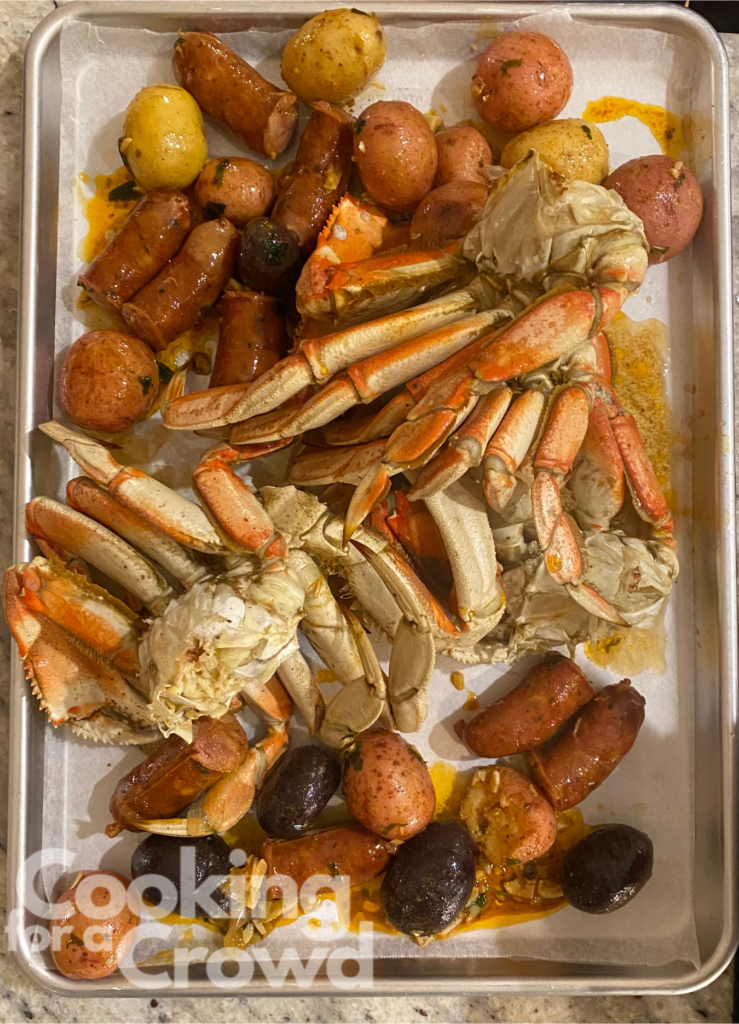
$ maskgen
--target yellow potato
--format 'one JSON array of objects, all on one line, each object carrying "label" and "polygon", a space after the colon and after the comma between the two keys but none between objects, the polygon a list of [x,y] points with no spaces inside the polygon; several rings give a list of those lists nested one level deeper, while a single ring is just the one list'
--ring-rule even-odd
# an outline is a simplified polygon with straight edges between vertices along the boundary
[{"label": "yellow potato", "polygon": [[325,100],[334,103],[340,103],[354,97],[366,87],[384,62],[387,50],[385,34],[380,24],[374,16],[354,9],[337,9],[326,11],[309,19],[284,47],[281,68],[282,76],[289,88],[305,101]]},{"label": "yellow potato", "polygon": [[126,113],[123,136],[119,141],[119,151],[124,162],[140,187],[147,191],[157,188],[184,189],[194,181],[208,158],[201,111],[193,97],[185,90],[175,85],[161,84],[142,88],[130,103]]},{"label": "yellow potato", "polygon": [[595,124],[576,118],[568,118],[545,122],[517,135],[506,144],[501,156],[501,165],[509,169],[530,150],[535,149],[542,160],[551,166],[553,170],[569,178],[599,184],[605,179],[609,169],[609,157],[607,143],[602,133]]}]

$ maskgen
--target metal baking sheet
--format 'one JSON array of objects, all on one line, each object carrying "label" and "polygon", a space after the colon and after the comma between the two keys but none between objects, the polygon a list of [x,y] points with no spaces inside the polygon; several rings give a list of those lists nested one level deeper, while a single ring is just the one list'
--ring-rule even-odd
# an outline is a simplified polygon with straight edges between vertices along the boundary
[{"label": "metal baking sheet", "polygon": [[[681,577],[681,585],[692,587],[690,628],[695,630],[692,671],[696,683],[694,708],[695,868],[693,894],[700,961],[697,967],[680,960],[657,968],[487,957],[382,959],[375,962],[373,991],[378,993],[459,991],[562,993],[685,991],[706,983],[722,970],[736,945],[736,847],[734,821],[736,690],[736,629],[730,261],[727,68],[721,41],[705,22],[679,7],[629,4],[557,5],[574,19],[618,27],[647,28],[682,37],[694,50],[700,70],[690,99],[703,127],[691,156],[706,198],[705,218],[685,270],[692,284],[692,352],[680,353],[680,378],[671,385],[693,388],[693,415],[685,448],[690,458],[691,494],[681,496],[694,511],[682,534],[681,556],[694,570]],[[74,20],[90,27],[136,27],[162,33],[197,27],[220,33],[251,27],[298,27],[308,16],[332,4],[233,1],[213,4],[167,2],[123,3],[68,3],[40,24],[29,44],[26,63],[16,498],[15,560],[28,559],[31,550],[23,526],[23,505],[35,492],[58,493],[59,467],[33,428],[52,414],[60,145],[60,37],[64,25]],[[59,787],[61,801],[73,793],[73,780],[45,779],[45,746],[49,733],[14,655],[11,680],[11,744],[9,875],[10,941],[22,966],[37,982],[60,993],[92,995],[144,994],[119,975],[83,984],[66,979],[44,966],[29,945],[34,919],[16,895],[25,886],[25,860],[41,846],[44,787]],[[541,10],[536,4],[380,2],[374,5],[385,24],[411,27],[437,22],[472,23],[495,21],[502,26]],[[187,994],[219,993],[196,966],[187,982]],[[248,991],[257,996],[275,991],[256,973]],[[329,979],[319,974],[310,991],[336,992]]]}]

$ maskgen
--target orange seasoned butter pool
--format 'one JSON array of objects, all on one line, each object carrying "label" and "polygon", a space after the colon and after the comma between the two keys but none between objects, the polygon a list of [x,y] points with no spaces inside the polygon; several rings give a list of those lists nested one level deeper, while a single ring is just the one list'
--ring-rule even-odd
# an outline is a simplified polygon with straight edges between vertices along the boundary
[{"label": "orange seasoned butter pool", "polygon": [[634,117],[648,128],[661,148],[663,154],[678,159],[682,156],[683,144],[683,123],[680,117],[657,105],[642,103],[638,101],[615,96],[604,96],[588,103],[582,115],[583,119],[596,123],[603,123],[617,120],[629,116]]}]

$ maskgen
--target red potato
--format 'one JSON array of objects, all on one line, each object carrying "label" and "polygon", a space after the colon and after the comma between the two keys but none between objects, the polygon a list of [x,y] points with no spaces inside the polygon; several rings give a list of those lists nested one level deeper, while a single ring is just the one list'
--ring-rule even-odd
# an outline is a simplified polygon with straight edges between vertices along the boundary
[{"label": "red potato", "polygon": [[[317,832],[292,840],[271,840],[262,844],[260,855],[267,863],[266,877],[281,874],[293,878],[299,890],[308,879],[317,874],[324,874],[336,879],[335,888],[360,885],[384,871],[390,859],[391,845],[360,825],[350,825]],[[343,884],[338,882],[338,876],[346,876],[349,880]],[[268,889],[268,898],[275,898]]]},{"label": "red potato", "polygon": [[159,381],[158,365],[150,348],[137,337],[112,330],[100,330],[87,333],[76,340],[66,354],[61,368],[58,386],[58,396],[61,407],[74,424],[84,429],[113,433],[123,431],[145,417],[157,396]]},{"label": "red potato", "polygon": [[274,200],[275,190],[272,176],[265,168],[251,160],[239,157],[230,157],[208,161],[194,185],[194,194],[197,202],[210,216],[226,218],[238,227],[243,227],[251,220],[264,215],[270,208]]},{"label": "red potato", "polygon": [[492,43],[480,57],[472,83],[472,98],[481,119],[494,128],[504,131],[520,132],[556,117],[565,106],[571,94],[573,82],[572,68],[566,54],[553,39],[541,33],[518,31],[504,34]]},{"label": "red potato", "polygon": [[366,108],[357,120],[354,127],[354,157],[366,192],[383,209],[396,213],[410,212],[432,188],[437,166],[437,151],[434,137],[422,113],[410,104],[402,101],[379,101]]},{"label": "red potato", "polygon": [[130,329],[157,350],[165,348],[176,336],[196,324],[203,311],[215,302],[225,285],[232,276],[240,241],[239,231],[227,220],[222,218],[203,223],[193,230],[174,259],[122,309],[122,314]]},{"label": "red potato", "polygon": [[455,181],[473,181],[487,186],[487,166],[493,163],[492,151],[487,141],[477,129],[471,126],[459,125],[440,131],[435,137],[437,149],[437,169],[434,181],[434,189]]},{"label": "red potato", "polygon": [[119,312],[123,304],[152,279],[177,252],[183,243],[191,227],[192,216],[189,201],[180,191],[155,189],[144,196],[136,205],[116,235],[79,278],[78,283],[96,304],[111,312]]},{"label": "red potato", "polygon": [[678,254],[689,244],[696,232],[702,218],[703,200],[701,188],[694,175],[682,162],[663,155],[652,155],[628,161],[611,173],[603,183],[606,188],[613,189],[620,194],[628,208],[642,219],[646,236],[651,248],[649,264],[665,262]]},{"label": "red potato", "polygon": [[463,237],[481,217],[489,194],[485,185],[471,181],[452,181],[429,192],[415,210],[410,226],[410,238],[412,247],[418,249],[429,249],[441,247],[456,239]]},{"label": "red potato", "polygon": [[415,835],[423,829],[433,817],[436,802],[434,786],[425,763],[418,753],[398,733],[380,729],[374,729],[359,735],[347,752],[343,783],[343,789],[349,809],[360,822],[372,831],[389,840],[403,840]]},{"label": "red potato", "polygon": [[550,849],[557,835],[557,821],[554,809],[534,783],[512,768],[494,765],[477,771],[462,801],[461,815],[478,847],[494,866],[502,867],[512,861],[523,863],[540,857]]},{"label": "red potato", "polygon": [[264,79],[256,70],[213,34],[208,32],[186,32],[179,35],[174,47],[173,66],[178,83],[192,95],[204,113],[223,123],[243,139],[252,150],[274,159],[288,146],[296,131],[298,120],[298,99],[294,93],[281,90]]},{"label": "red potato", "polygon": [[557,810],[565,810],[581,802],[593,790],[603,783],[633,746],[645,716],[645,698],[631,687],[630,680],[625,679],[600,691],[581,711],[551,747],[534,750],[529,755],[536,780]]},{"label": "red potato", "polygon": [[218,720],[204,715],[193,723],[193,741],[188,744],[180,736],[172,735],[141,763],[119,780],[110,802],[109,809],[115,821],[106,827],[106,834],[112,839],[123,830],[138,831],[135,824],[137,818],[149,819],[173,817],[224,775],[236,769],[243,763],[247,750],[247,738],[239,722],[229,713]]},{"label": "red potato", "polygon": [[[132,947],[140,917],[129,906],[124,896],[131,882],[118,873],[105,871],[87,871],[80,873],[72,886],[64,892],[54,906],[54,915],[50,922],[52,956],[56,966],[65,977],[91,980],[105,977],[114,972]],[[97,916],[109,904],[110,914]]]},{"label": "red potato", "polygon": [[277,311],[280,307],[279,301],[273,297],[249,291],[229,291],[224,292],[222,300],[218,343],[209,386],[213,388],[233,384],[250,383],[271,367],[286,354],[289,344],[285,319]]},{"label": "red potato", "polygon": [[570,659],[551,652],[529,671],[515,688],[471,719],[464,730],[463,738],[468,747],[479,756],[489,758],[504,757],[539,746],[547,740],[581,707],[595,696],[595,691],[578,666]]}]

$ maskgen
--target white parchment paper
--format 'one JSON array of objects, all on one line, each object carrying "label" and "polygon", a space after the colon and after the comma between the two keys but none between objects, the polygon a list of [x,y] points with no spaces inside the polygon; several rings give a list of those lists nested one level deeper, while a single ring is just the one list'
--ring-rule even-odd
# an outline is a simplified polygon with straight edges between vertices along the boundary
[{"label": "white parchment paper", "polygon": [[[501,929],[479,930],[419,949],[405,938],[375,936],[375,957],[519,957],[621,964],[660,965],[674,960],[699,961],[693,918],[693,783],[692,568],[686,530],[678,515],[682,572],[666,611],[668,673],[644,672],[633,681],[646,698],[646,721],[634,749],[607,781],[581,807],[587,822],[626,822],[650,833],[655,847],[654,877],[636,900],[615,915],[590,917],[568,908],[548,918]],[[76,308],[79,243],[88,231],[74,178],[84,170],[90,178],[120,166],[116,145],[127,103],[141,86],[174,80],[170,64],[174,36],[140,29],[95,29],[73,21],[64,28],[61,47],[62,97],[56,321],[54,327],[57,359],[90,324]],[[562,116],[580,116],[588,101],[610,93],[660,105],[683,116],[690,111],[695,58],[688,42],[657,32],[583,23],[552,9],[525,22],[557,39],[569,55],[575,74],[574,92]],[[45,758],[44,845],[75,850],[75,868],[103,867],[128,872],[129,857],[139,837],[126,833],[112,842],[101,831],[109,819],[107,805],[117,779],[141,758],[137,750],[94,747],[62,729],[48,735]],[[377,81],[357,102],[355,111],[378,99],[402,99],[442,114],[446,125],[475,116],[468,87],[475,61],[490,39],[490,23],[445,21],[443,25],[387,26],[389,53]],[[671,346],[667,378],[673,430],[689,434],[689,347],[692,318],[689,250],[667,265],[651,269],[640,295],[628,300],[626,312],[636,320],[657,316],[667,324]],[[440,657],[429,691],[429,719],[413,740],[427,761],[447,760],[465,768],[476,764],[451,730],[465,698],[448,681],[457,664]],[[204,441],[181,433],[168,435],[158,419],[139,426],[119,458],[151,470],[171,484],[184,487]],[[225,40],[272,81],[279,81],[279,57],[290,32],[247,31],[224,35]],[[611,166],[659,148],[646,127],[629,118],[602,126],[610,147]],[[511,669],[483,666],[465,669],[466,685],[487,704],[521,678],[526,662]],[[307,937],[299,923],[272,932],[264,946],[275,959],[288,946],[307,957],[317,940]],[[206,117],[209,155],[254,155]],[[677,496],[690,494],[690,464],[676,448],[671,468]],[[596,687],[616,681],[616,675],[582,661]],[[196,927],[184,940],[220,944],[212,934]],[[77,472],[58,451],[60,484]]]}]

